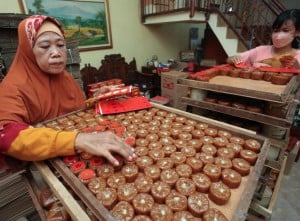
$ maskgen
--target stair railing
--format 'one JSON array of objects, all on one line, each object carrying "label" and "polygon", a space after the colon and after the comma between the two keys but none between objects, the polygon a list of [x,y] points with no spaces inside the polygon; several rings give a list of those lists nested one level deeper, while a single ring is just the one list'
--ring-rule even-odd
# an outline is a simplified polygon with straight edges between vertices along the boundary
[{"label": "stair railing", "polygon": [[270,43],[271,29],[272,24],[278,14],[285,9],[280,0],[242,0],[244,1],[236,0],[188,0],[141,0],[141,10],[142,22],[145,22],[146,18],[151,16],[168,14],[181,11],[182,12],[189,12],[191,18],[193,17],[196,11],[205,13],[207,20],[211,13],[218,13],[222,18],[226,24],[235,34],[240,42],[248,49],[261,45]]}]

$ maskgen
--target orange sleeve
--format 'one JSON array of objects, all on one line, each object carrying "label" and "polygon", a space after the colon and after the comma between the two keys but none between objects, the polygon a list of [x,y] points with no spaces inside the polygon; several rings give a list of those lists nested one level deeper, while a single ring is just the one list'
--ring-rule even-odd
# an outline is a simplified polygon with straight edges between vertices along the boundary
[{"label": "orange sleeve", "polygon": [[78,132],[57,131],[50,128],[28,128],[21,131],[11,144],[6,154],[18,159],[22,160],[31,161],[37,161],[55,157],[60,156],[70,155],[74,154],[74,143]]}]

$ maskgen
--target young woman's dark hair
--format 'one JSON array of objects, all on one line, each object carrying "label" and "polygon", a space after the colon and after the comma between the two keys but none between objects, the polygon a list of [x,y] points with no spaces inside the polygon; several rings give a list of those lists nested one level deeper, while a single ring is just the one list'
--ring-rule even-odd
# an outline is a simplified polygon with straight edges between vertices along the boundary
[{"label": "young woman's dark hair", "polygon": [[[292,20],[294,24],[296,31],[300,31],[300,9],[289,9],[282,12],[282,13],[278,15],[274,22],[272,26],[273,31],[280,28],[287,20]],[[300,37],[295,37],[292,43],[292,47],[297,49],[300,48]]]}]

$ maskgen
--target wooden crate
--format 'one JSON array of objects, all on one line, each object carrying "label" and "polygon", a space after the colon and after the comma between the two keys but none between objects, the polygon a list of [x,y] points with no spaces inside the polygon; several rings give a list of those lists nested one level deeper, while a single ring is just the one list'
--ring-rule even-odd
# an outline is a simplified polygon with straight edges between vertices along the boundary
[{"label": "wooden crate", "polygon": [[[262,143],[262,147],[258,158],[249,175],[242,178],[242,182],[239,188],[231,190],[231,198],[229,202],[222,206],[216,205],[211,200],[211,206],[219,209],[227,216],[228,220],[236,221],[239,220],[244,220],[247,215],[247,213],[259,176],[264,164],[266,156],[266,152],[269,146],[269,142],[266,138],[259,136],[248,130],[230,125],[217,121],[202,117],[172,108],[153,103],[154,108],[172,113],[191,119],[208,124],[209,126],[217,129],[221,129],[229,131],[233,134],[245,138],[251,138],[256,139]],[[105,208],[102,205],[88,189],[70,170],[64,163],[60,157],[49,161],[51,165],[50,168],[55,168],[50,171],[53,172],[58,172],[64,180],[73,190],[77,195],[85,204],[85,205],[91,209],[96,217],[101,220],[114,220],[110,212]],[[53,182],[49,179],[50,170],[48,166],[44,165],[39,168],[41,172],[45,178],[49,183]],[[59,195],[60,200],[65,201],[63,205],[67,205],[66,198],[60,194],[61,191],[56,189],[56,184],[49,185],[53,190],[53,192]],[[65,207],[69,210],[72,217],[76,217],[75,212],[78,212],[76,205],[76,209],[71,205]],[[44,126],[48,123],[58,119],[53,119],[38,125],[40,126]],[[60,188],[62,188],[60,184]]]}]

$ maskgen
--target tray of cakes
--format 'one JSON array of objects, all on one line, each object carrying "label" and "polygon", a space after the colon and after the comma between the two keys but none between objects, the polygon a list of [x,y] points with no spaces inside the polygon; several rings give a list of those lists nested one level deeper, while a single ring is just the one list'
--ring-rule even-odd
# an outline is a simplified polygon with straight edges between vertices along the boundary
[{"label": "tray of cakes", "polygon": [[193,88],[204,89],[219,92],[224,92],[237,95],[269,101],[274,101],[283,103],[287,100],[289,95],[294,92],[294,91],[297,86],[296,74],[288,72],[289,73],[283,73],[280,68],[271,69],[261,68],[262,69],[251,67],[237,67],[229,65],[220,65],[198,72],[189,74],[187,78],[183,79],[179,79],[179,84],[187,85]]},{"label": "tray of cakes", "polygon": [[120,166],[115,167],[108,163],[104,158],[95,156],[82,152],[72,156],[50,160],[51,168],[60,174],[65,182],[73,189],[76,194],[87,206],[98,220],[184,220],[244,220],[246,216],[261,171],[266,157],[266,152],[269,145],[268,139],[257,135],[250,131],[244,129],[161,105],[154,104],[151,108],[123,113],[103,116],[95,113],[92,109],[81,110],[43,123],[37,126],[44,127],[49,127],[60,130],[75,130],[95,133],[107,130],[114,132],[134,148],[138,157],[135,161],[127,162],[118,155],[114,155],[120,161]]}]

